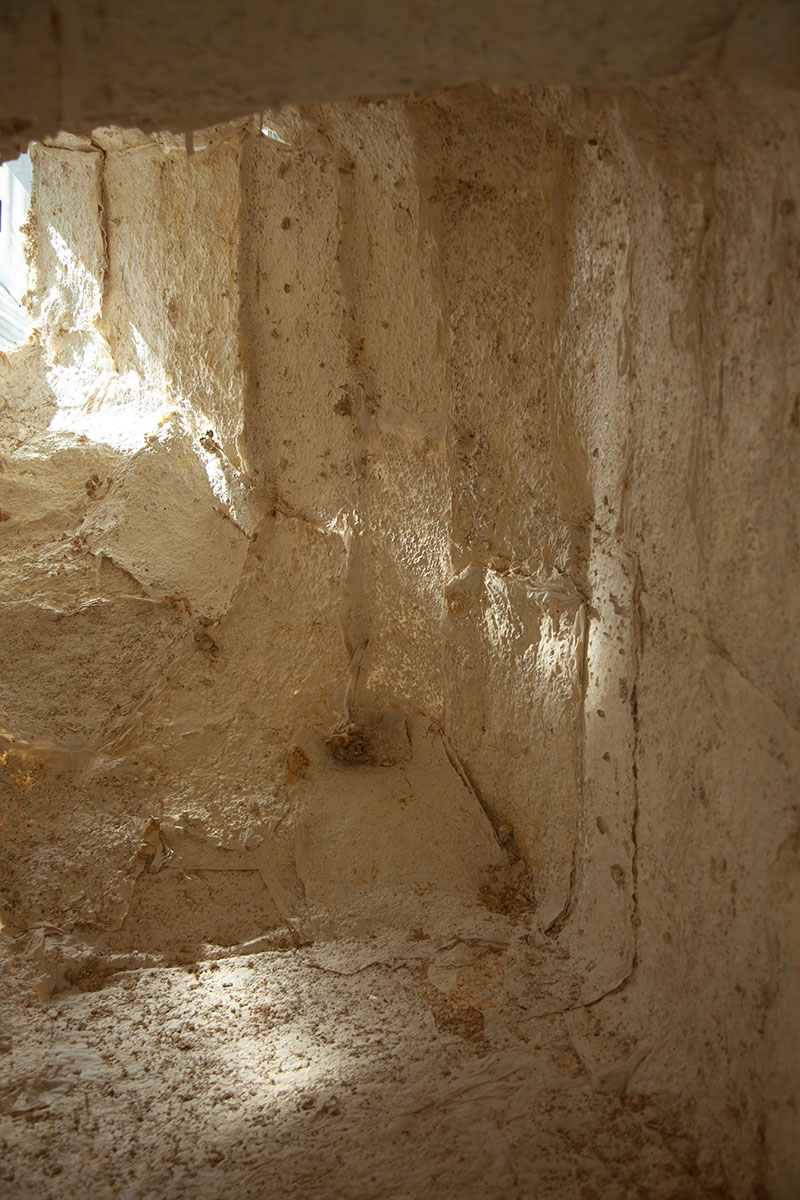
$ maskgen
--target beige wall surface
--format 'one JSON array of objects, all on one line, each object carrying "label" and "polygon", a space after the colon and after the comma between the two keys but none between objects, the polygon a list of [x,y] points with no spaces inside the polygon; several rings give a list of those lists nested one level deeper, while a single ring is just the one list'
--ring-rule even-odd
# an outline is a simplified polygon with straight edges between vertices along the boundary
[{"label": "beige wall surface", "polygon": [[11,0],[0,11],[0,153],[12,155],[31,140],[65,129],[77,132],[112,123],[158,128],[199,128],[224,117],[288,101],[300,102],[434,89],[468,82],[574,84],[621,82],[691,70],[714,70],[726,76],[797,86],[800,55],[800,16],[793,0],[744,3],[738,0],[685,0],[665,6],[657,0],[563,3],[558,0],[501,0],[490,5],[472,0],[403,0],[397,3],[364,3],[360,0],[309,0],[301,5],[213,0],[140,0],[136,5],[116,0],[101,4],[86,0]]},{"label": "beige wall surface", "polygon": [[[637,1088],[693,1149],[689,1167],[711,1194],[794,1196],[798,1190],[798,782],[800,781],[800,105],[786,54],[795,6],[622,6],[586,22],[585,7],[402,5],[380,22],[377,11],[302,9],[302,25],[276,14],[259,38],[243,36],[251,10],[216,21],[215,5],[125,11],[78,4],[5,9],[7,147],[63,126],[93,135],[50,138],[36,148],[33,215],[30,223],[34,339],[0,359],[4,785],[1,909],[6,925],[118,932],[142,867],[134,851],[156,806],[162,820],[196,822],[237,855],[259,889],[258,921],[335,930],[351,895],[312,832],[330,817],[305,768],[334,735],[339,752],[360,754],[357,730],[385,739],[387,769],[403,771],[432,814],[459,810],[453,829],[475,828],[476,862],[443,854],[439,872],[470,888],[485,864],[521,863],[534,891],[536,944],[548,948],[527,970],[526,1001],[563,1019],[601,1088]],[[530,86],[542,78],[594,85],[704,65],[702,76],[605,86]],[[317,879],[320,897],[315,927],[298,901],[298,877]],[[199,130],[190,140],[111,127],[111,121]],[[201,130],[209,114],[259,111]],[[435,88],[414,97],[357,95]],[[290,854],[283,833],[294,820],[297,836]]]}]

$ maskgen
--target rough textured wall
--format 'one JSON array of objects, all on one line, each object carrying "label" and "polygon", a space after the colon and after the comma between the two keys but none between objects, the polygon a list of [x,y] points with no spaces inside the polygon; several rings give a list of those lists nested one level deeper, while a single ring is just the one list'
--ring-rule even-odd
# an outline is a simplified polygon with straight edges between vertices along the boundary
[{"label": "rough textured wall", "polygon": [[[248,464],[258,487],[273,488],[279,505],[321,527],[343,522],[349,542],[343,620],[350,665],[348,703],[356,709],[397,705],[426,712],[442,724],[503,834],[533,866],[541,924],[550,928],[569,907],[571,888],[586,864],[577,851],[582,799],[582,703],[587,647],[587,485],[583,452],[567,422],[554,425],[553,373],[547,364],[557,314],[554,233],[548,210],[560,185],[561,132],[524,95],[493,98],[482,89],[406,103],[353,104],[275,120],[291,145],[250,138],[245,146],[247,208],[242,247],[252,305],[243,310],[250,383],[245,422]],[[610,945],[596,969],[604,988],[626,974],[632,951],[629,931],[632,789],[607,814],[613,847],[602,875],[615,865],[621,882],[602,903]],[[499,129],[504,151],[487,159],[485,129]]]},{"label": "rough textured wall", "polygon": [[0,153],[12,156],[29,142],[67,128],[80,133],[111,123],[154,129],[196,129],[233,115],[286,101],[305,102],[405,92],[480,81],[506,85],[567,83],[580,85],[627,81],[698,69],[714,70],[726,78],[799,85],[800,20],[794,0],[679,0],[667,8],[656,0],[572,0],[500,0],[490,7],[474,0],[434,0],[363,4],[360,0],[309,0],[298,9],[282,3],[246,0],[233,6],[225,0],[139,0],[135,7],[117,0],[10,0],[0,14],[4,68],[0,82]]},{"label": "rough textured wall", "polygon": [[[446,920],[480,923],[475,890],[487,871],[519,885],[530,866],[536,907],[507,987],[543,1012],[568,1012],[572,1040],[608,1088],[641,1090],[662,1120],[698,1141],[700,1178],[732,1195],[796,1192],[797,832],[798,729],[797,498],[798,103],[789,93],[674,81],[635,89],[490,91],[476,86],[419,98],[285,110],[270,117],[283,145],[239,123],[184,141],[107,131],[38,151],[36,210],[38,341],[3,360],[5,644],[4,922],[19,929],[47,922],[141,952],[168,945],[163,914],[181,905],[184,942],[230,944],[267,931],[329,938],[364,921],[359,890],[377,861],[387,882],[372,921],[426,919],[396,897],[447,882]],[[330,846],[359,846],[364,843],[343,880]],[[154,872],[167,847],[190,874]],[[360,775],[342,793],[336,758]]]},{"label": "rough textured wall", "polygon": [[[562,114],[580,149],[564,222],[569,270],[560,341],[566,353],[564,404],[584,432],[594,499],[593,562],[600,566],[609,537],[617,537],[628,577],[634,673],[618,672],[633,712],[633,769],[636,803],[637,969],[631,992],[594,1009],[594,1016],[637,1009],[657,1042],[640,1080],[673,1069],[672,1089],[694,1110],[696,1122],[725,1128],[721,1186],[734,1193],[763,1172],[769,1194],[789,1195],[797,1186],[792,1092],[798,1069],[788,1017],[796,995],[796,859],[798,742],[796,602],[775,603],[766,582],[778,565],[781,595],[796,596],[798,563],[797,286],[797,121],[795,108],[768,91],[740,96],[689,85],[677,93],[666,86],[619,98],[605,113],[581,103]],[[586,710],[587,743],[600,771],[611,771],[601,758],[617,676],[597,643]],[[596,579],[594,601],[619,606],[619,591]]]}]

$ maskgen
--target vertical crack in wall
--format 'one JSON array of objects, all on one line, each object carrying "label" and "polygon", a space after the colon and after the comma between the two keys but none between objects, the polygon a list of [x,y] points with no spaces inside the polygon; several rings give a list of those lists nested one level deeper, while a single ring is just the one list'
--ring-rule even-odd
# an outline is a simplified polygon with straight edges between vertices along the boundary
[{"label": "vertical crack in wall", "polygon": [[100,163],[98,221],[103,250],[102,276],[100,280],[100,317],[96,324],[110,352],[114,370],[118,370],[116,340],[109,317],[109,296],[111,285],[110,204],[107,173],[107,153],[92,137],[91,143],[95,152],[100,155]]},{"label": "vertical crack in wall", "polygon": [[355,473],[353,502],[349,512],[341,513],[339,519],[345,550],[345,566],[342,580],[341,631],[348,662],[344,704],[345,723],[350,723],[357,707],[363,660],[369,641],[369,628],[363,611],[364,565],[363,527],[359,514],[359,495],[368,451],[365,432],[373,402],[364,356],[363,338],[359,330],[359,316],[356,310],[356,290],[351,279],[353,226],[356,218],[353,173],[357,164],[321,130],[325,139],[326,150],[336,164],[337,231],[336,261],[341,289],[342,336],[348,348],[347,381],[356,397],[356,434],[352,452]]},{"label": "vertical crack in wall", "polygon": [[545,927],[544,932],[553,937],[558,936],[571,916],[578,901],[583,874],[583,857],[585,833],[584,788],[586,730],[586,711],[585,706],[589,674],[589,625],[590,619],[588,602],[584,600],[577,611],[575,620],[580,629],[576,639],[578,645],[576,657],[578,666],[579,698],[578,719],[576,723],[577,745],[577,796],[576,835],[573,842],[568,894],[562,911]]},{"label": "vertical crack in wall", "polygon": [[[550,419],[549,444],[554,483],[561,517],[572,525],[569,488],[575,481],[570,478],[569,461],[580,448],[570,430],[563,407],[562,380],[564,365],[561,324],[566,310],[565,283],[566,265],[564,215],[568,144],[563,132],[557,129],[552,157],[554,168],[551,176],[542,180],[540,186],[547,189],[546,196],[547,245],[546,268],[553,283],[553,297],[546,310],[546,331],[548,354],[545,375]],[[575,618],[581,627],[576,656],[579,691],[576,731],[577,739],[575,831],[572,844],[572,855],[567,893],[562,910],[546,925],[545,932],[554,937],[558,936],[573,911],[581,879],[584,831],[583,804],[586,715],[585,702],[588,683],[589,614],[585,600]],[[593,507],[587,476],[582,481],[587,511]],[[580,594],[586,595],[586,580],[576,581],[570,571],[570,579]]]},{"label": "vertical crack in wall", "polygon": [[623,983],[627,984],[635,976],[639,960],[639,932],[641,922],[639,908],[639,887],[638,830],[640,809],[639,792],[639,759],[640,739],[639,716],[639,686],[643,648],[643,620],[641,594],[643,589],[640,563],[637,555],[635,562],[635,573],[632,602],[633,616],[633,639],[634,673],[630,702],[633,727],[632,768],[633,798],[633,810],[631,828],[632,855],[631,859],[632,905],[631,921],[633,932],[633,950],[630,971]]},{"label": "vertical crack in wall", "polygon": [[348,659],[344,706],[345,722],[351,723],[357,704],[358,690],[364,654],[369,643],[369,636],[363,628],[360,614],[363,574],[363,549],[361,529],[357,514],[352,511],[339,517],[340,530],[345,550],[345,564],[342,580],[342,591],[340,611],[340,625],[343,642]]},{"label": "vertical crack in wall", "polygon": [[237,273],[238,291],[237,331],[240,369],[242,378],[243,419],[243,433],[239,440],[239,457],[243,468],[251,478],[251,482],[260,483],[265,481],[252,479],[249,466],[252,456],[246,442],[246,430],[247,414],[251,411],[256,399],[256,374],[254,344],[254,311],[257,307],[258,293],[257,265],[246,248],[245,231],[248,225],[247,199],[253,141],[252,131],[246,128],[241,137],[238,158],[238,207],[237,211],[238,265]]}]

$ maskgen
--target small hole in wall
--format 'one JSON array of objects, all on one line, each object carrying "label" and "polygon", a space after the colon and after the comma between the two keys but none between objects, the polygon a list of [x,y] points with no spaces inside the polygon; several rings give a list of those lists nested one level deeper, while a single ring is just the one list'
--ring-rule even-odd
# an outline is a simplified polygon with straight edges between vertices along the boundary
[{"label": "small hole in wall", "polygon": [[289,143],[275,130],[263,124],[261,125],[261,134],[266,137],[282,146],[289,146]]}]

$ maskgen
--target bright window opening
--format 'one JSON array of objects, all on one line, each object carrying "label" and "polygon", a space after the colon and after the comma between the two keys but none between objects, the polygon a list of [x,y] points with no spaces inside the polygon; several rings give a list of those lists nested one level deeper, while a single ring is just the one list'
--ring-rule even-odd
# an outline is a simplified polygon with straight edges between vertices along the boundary
[{"label": "bright window opening", "polygon": [[22,305],[22,299],[27,289],[27,265],[24,252],[25,236],[22,230],[29,209],[32,181],[32,163],[27,153],[14,160],[0,165],[0,347],[6,347],[27,339],[30,326],[28,316]]}]

